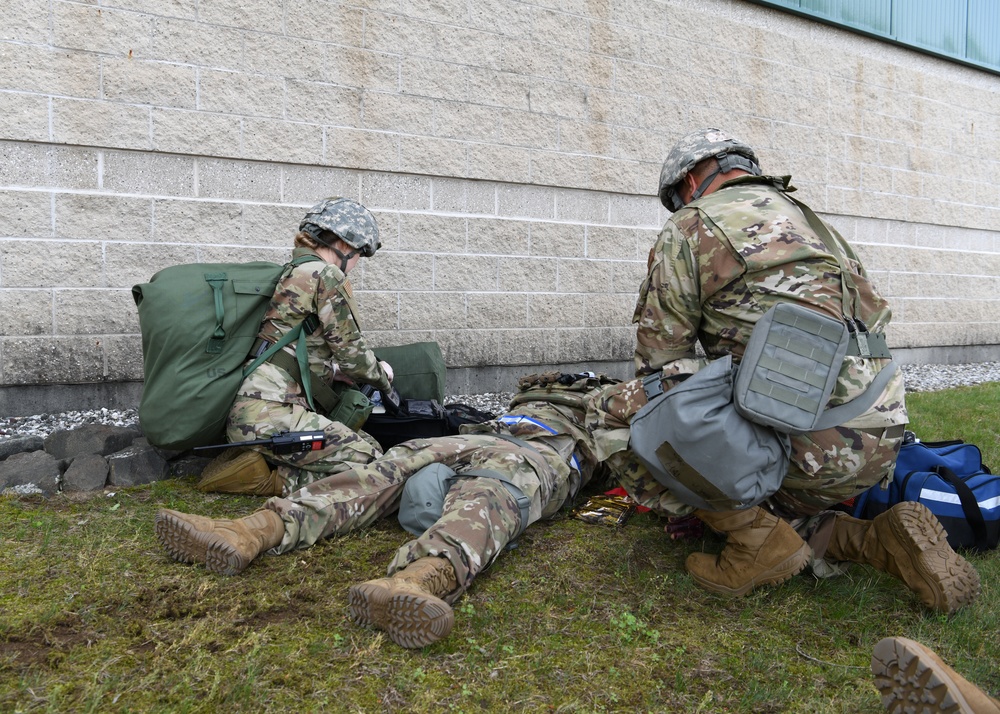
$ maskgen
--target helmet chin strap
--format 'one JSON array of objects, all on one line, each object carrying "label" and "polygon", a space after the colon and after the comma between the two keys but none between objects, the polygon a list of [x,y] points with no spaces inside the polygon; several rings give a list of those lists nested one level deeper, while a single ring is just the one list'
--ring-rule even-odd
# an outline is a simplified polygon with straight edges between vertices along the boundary
[{"label": "helmet chin strap", "polygon": [[347,267],[349,260],[359,253],[358,249],[353,249],[348,253],[346,255],[340,251],[337,247],[331,245],[326,246],[335,253],[341,259],[340,268],[346,275],[347,271]]}]

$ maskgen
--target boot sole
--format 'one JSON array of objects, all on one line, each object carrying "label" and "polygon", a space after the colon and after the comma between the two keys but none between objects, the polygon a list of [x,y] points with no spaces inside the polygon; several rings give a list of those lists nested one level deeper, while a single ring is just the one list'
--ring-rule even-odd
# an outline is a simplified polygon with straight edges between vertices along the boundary
[{"label": "boot sole", "polygon": [[877,643],[873,651],[871,667],[883,705],[888,712],[899,714],[943,713],[948,714],[976,714],[952,679],[939,665],[926,655],[924,648],[917,643],[903,638],[886,638]]},{"label": "boot sole", "polygon": [[454,623],[454,613],[448,604],[434,596],[421,596],[408,593],[392,593],[390,589],[367,583],[351,586],[348,595],[348,610],[351,617],[356,623],[385,631],[392,641],[405,648],[420,648],[431,644],[449,635]]},{"label": "boot sole", "polygon": [[195,529],[193,525],[178,517],[171,511],[164,509],[157,513],[154,520],[154,530],[158,539],[171,558],[182,563],[205,563],[209,533]]},{"label": "boot sole", "polygon": [[808,564],[812,557],[812,551],[808,543],[803,543],[794,553],[787,558],[738,588],[730,588],[715,582],[700,577],[689,570],[693,579],[706,590],[734,597],[742,597],[756,587],[781,584],[802,571]]},{"label": "boot sole", "polygon": [[929,596],[913,587],[913,583],[904,578],[904,582],[920,596],[923,604],[932,609],[949,614],[974,601],[979,595],[981,588],[980,578],[974,567],[951,548],[947,541],[946,533],[937,518],[924,505],[914,502],[905,502],[891,509],[892,516],[888,521],[897,543],[910,545],[897,553],[891,553],[894,559],[910,563],[909,571],[915,573],[931,592]]},{"label": "boot sole", "polygon": [[224,539],[213,534],[210,539],[206,552],[205,565],[208,571],[221,575],[230,576],[238,574],[248,567],[252,560],[244,556],[230,543]]}]

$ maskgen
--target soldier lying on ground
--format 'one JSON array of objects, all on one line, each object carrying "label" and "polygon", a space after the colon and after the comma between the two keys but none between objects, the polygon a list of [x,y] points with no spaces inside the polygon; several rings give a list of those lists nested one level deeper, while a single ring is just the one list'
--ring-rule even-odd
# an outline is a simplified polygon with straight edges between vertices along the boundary
[{"label": "soldier lying on ground", "polygon": [[[506,416],[471,428],[479,433],[414,440],[393,447],[377,460],[318,480],[282,498],[271,498],[262,510],[238,520],[216,520],[164,509],[155,516],[156,536],[173,559],[186,563],[201,562],[212,572],[230,576],[242,572],[262,551],[279,554],[314,545],[318,540],[360,529],[401,507],[400,521],[419,536],[400,547],[385,576],[349,588],[349,613],[356,622],[383,630],[402,647],[422,647],[448,635],[455,621],[451,605],[525,527],[569,504],[598,468],[591,438],[583,427],[585,398],[613,381],[600,377],[552,373],[524,378]],[[434,514],[410,506],[427,503],[424,494],[436,492],[441,496]],[[455,475],[441,474],[439,464],[448,467]]]}]

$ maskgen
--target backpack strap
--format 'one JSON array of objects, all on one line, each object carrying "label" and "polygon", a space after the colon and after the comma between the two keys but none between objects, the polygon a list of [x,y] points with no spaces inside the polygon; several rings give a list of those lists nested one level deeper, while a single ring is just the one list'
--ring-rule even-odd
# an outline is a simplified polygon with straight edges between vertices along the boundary
[{"label": "backpack strap", "polygon": [[975,496],[966,482],[946,466],[939,465],[934,467],[934,472],[954,488],[959,498],[965,516],[971,527],[975,541],[973,548],[979,551],[989,550],[990,546],[988,540],[986,524],[981,509]]}]

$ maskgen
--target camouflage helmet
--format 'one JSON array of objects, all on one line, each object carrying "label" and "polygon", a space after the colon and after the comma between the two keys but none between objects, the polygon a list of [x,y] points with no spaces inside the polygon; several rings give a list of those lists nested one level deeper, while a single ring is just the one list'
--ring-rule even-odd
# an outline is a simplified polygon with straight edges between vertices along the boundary
[{"label": "camouflage helmet", "polygon": [[299,230],[307,233],[315,240],[324,245],[329,245],[327,240],[321,237],[323,231],[329,231],[366,257],[372,257],[381,245],[378,226],[374,217],[368,209],[351,199],[340,197],[329,197],[321,201],[307,211],[299,226]]},{"label": "camouflage helmet", "polygon": [[751,146],[723,131],[715,128],[704,128],[692,132],[681,138],[673,147],[665,160],[661,171],[658,194],[662,204],[672,211],[677,211],[685,205],[677,190],[688,173],[701,161],[713,157],[719,161],[719,170],[704,180],[692,197],[692,200],[698,198],[719,173],[726,173],[734,169],[741,169],[755,175],[760,175],[761,171],[756,155]]}]

